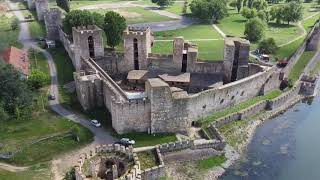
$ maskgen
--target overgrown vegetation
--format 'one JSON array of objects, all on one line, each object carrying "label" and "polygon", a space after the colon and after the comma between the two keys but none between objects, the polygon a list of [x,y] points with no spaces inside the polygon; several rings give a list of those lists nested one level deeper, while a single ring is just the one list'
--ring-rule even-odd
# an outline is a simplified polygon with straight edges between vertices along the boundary
[{"label": "overgrown vegetation", "polygon": [[294,83],[298,80],[305,67],[306,67],[308,63],[315,54],[317,52],[313,51],[305,51],[301,56],[290,72],[289,77],[288,77],[291,82]]},{"label": "overgrown vegetation", "polygon": [[281,91],[279,90],[274,90],[262,96],[258,96],[239,104],[232,106],[221,111],[216,112],[204,118],[199,120],[201,124],[202,125],[206,125],[220,118],[228,115],[239,111],[264,100],[269,100],[273,99],[277,97],[281,94]]},{"label": "overgrown vegetation", "polygon": [[14,46],[19,48],[23,46],[18,42],[19,28],[15,28],[13,31],[11,25],[13,21],[16,21],[15,18],[11,17],[10,18],[0,13],[0,25],[1,23],[0,30],[0,52],[1,52],[6,48],[11,47],[9,46]]},{"label": "overgrown vegetation", "polygon": [[150,150],[151,151],[145,151],[137,153],[138,158],[139,158],[141,169],[142,170],[153,167],[158,165],[155,152]]},{"label": "overgrown vegetation", "polygon": [[19,180],[44,179],[52,179],[51,173],[50,171],[50,167],[49,163],[42,163],[34,165],[33,166],[23,171],[16,172],[12,172],[0,169],[0,179],[7,180]]},{"label": "overgrown vegetation", "polygon": [[227,160],[224,154],[221,155],[213,156],[206,159],[197,161],[197,167],[198,167],[200,171],[204,171],[208,170],[213,167],[218,166],[225,162]]}]

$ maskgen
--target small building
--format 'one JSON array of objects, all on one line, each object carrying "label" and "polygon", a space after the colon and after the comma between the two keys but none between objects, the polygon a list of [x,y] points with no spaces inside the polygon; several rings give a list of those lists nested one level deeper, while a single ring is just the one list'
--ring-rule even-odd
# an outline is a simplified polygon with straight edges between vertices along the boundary
[{"label": "small building", "polygon": [[28,52],[24,50],[19,49],[15,47],[11,46],[10,48],[4,50],[0,55],[0,59],[2,59],[8,64],[10,64],[20,72],[22,77],[24,78],[28,78],[29,72],[29,65]]},{"label": "small building", "polygon": [[47,48],[55,48],[56,46],[55,41],[46,39],[46,42]]}]

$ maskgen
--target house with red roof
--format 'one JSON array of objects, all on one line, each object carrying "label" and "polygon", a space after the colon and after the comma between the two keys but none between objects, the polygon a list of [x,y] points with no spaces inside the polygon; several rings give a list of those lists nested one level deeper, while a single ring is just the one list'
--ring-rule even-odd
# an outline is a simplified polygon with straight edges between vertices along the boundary
[{"label": "house with red roof", "polygon": [[0,59],[3,59],[6,63],[10,64],[14,67],[21,73],[22,77],[27,78],[29,74],[29,65],[28,52],[17,48],[12,46],[11,47],[4,50],[0,55]]}]

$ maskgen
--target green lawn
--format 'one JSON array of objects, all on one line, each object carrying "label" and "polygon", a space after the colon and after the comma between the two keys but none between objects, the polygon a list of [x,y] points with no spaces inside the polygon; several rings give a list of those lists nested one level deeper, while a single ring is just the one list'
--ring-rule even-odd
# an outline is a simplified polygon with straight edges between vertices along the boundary
[{"label": "green lawn", "polygon": [[[176,37],[183,36],[185,40],[190,40],[194,44],[198,45],[199,54],[199,58],[205,60],[223,60],[223,54],[224,42],[219,34],[215,31],[211,25],[205,24],[197,24],[181,29],[168,31],[154,32],[155,40],[172,40]],[[173,45],[172,41],[156,41],[152,49],[152,53],[167,54],[172,54],[173,49]]]},{"label": "green lawn", "polygon": [[[85,6],[98,4],[102,4],[114,2],[119,2],[122,0],[91,0],[89,1],[85,0],[81,1],[81,0],[79,1],[70,1],[70,5],[71,9],[75,9]],[[50,6],[56,6],[56,2],[55,1],[51,1],[50,4]]]},{"label": "green lawn", "polygon": [[[126,18],[127,22],[127,24],[134,24],[139,23],[154,22],[167,21],[174,20],[174,19],[164,16],[162,16],[158,14],[145,9],[141,7],[129,7],[127,8],[111,9],[116,12],[117,12]],[[90,11],[99,13],[104,14],[108,11],[111,11],[107,9],[96,9],[94,10],[90,10]]]},{"label": "green lawn", "polygon": [[11,46],[15,46],[19,48],[20,48],[23,46],[18,42],[19,28],[16,30],[12,30],[11,27],[11,22],[15,19],[12,17],[13,18],[9,18],[4,15],[1,15],[0,13],[0,25],[1,23],[0,30],[0,52],[6,48],[10,47]]},{"label": "green lawn", "polygon": [[218,119],[233,113],[238,112],[248,107],[258,103],[264,100],[268,100],[273,99],[281,95],[281,91],[279,90],[274,90],[262,96],[258,96],[244,102],[225,109],[221,111],[216,112],[202,119],[200,119],[200,123],[203,125],[206,125]]},{"label": "green lawn", "polygon": [[28,23],[29,28],[31,37],[34,38],[42,37],[46,37],[46,30],[45,26],[43,22],[35,21],[33,21]]},{"label": "green lawn", "polygon": [[177,140],[175,134],[154,134],[150,135],[145,133],[127,133],[129,134],[116,135],[117,138],[127,138],[135,140],[136,144],[135,143],[134,147],[153,146],[159,144],[161,144],[175,141]]},{"label": "green lawn", "polygon": [[[174,13],[180,15],[184,14],[182,12],[182,11],[184,3],[185,2],[177,1],[179,2],[175,2],[170,6],[164,9],[165,10],[169,12]],[[189,14],[187,13],[191,13],[190,7],[188,5],[187,12],[185,13]]]},{"label": "green lawn", "polygon": [[200,171],[204,171],[208,170],[213,167],[218,166],[225,162],[227,160],[224,154],[223,155],[219,155],[210,157],[206,159],[197,161],[197,166]]},{"label": "green lawn", "polygon": [[310,31],[316,21],[320,18],[320,14],[318,15],[316,15],[304,21],[303,20],[303,25],[306,30],[309,31]]},{"label": "green lawn", "polygon": [[306,66],[310,60],[315,54],[317,52],[313,51],[305,51],[297,62],[293,67],[290,73],[288,78],[294,83],[295,82],[298,80],[301,74]]},{"label": "green lawn", "polygon": [[302,37],[297,40],[291,43],[286,45],[279,48],[276,53],[275,56],[280,58],[281,59],[285,58],[289,58],[298,48],[304,40],[305,37]]},{"label": "green lawn", "polygon": [[[34,91],[35,95],[33,108],[31,119],[23,119],[7,121],[0,121],[0,138],[3,145],[0,149],[0,152],[17,152],[13,158],[5,161],[5,162],[21,165],[29,165],[50,160],[56,155],[61,153],[81,146],[93,140],[93,135],[89,130],[62,117],[57,115],[50,110],[48,106],[47,93],[48,87],[44,87],[38,91]],[[43,55],[38,52],[30,51],[29,54],[31,69],[39,69],[49,75],[48,66],[47,62]],[[68,135],[71,129],[76,126],[79,128],[79,132],[80,142],[75,141]],[[31,143],[42,138],[48,137],[55,134],[60,134],[61,136],[48,139],[31,145]]]},{"label": "green lawn", "polygon": [[0,179],[3,180],[30,180],[51,179],[53,178],[51,173],[49,164],[47,163],[42,163],[33,166],[24,171],[16,172],[11,172],[0,169]]}]

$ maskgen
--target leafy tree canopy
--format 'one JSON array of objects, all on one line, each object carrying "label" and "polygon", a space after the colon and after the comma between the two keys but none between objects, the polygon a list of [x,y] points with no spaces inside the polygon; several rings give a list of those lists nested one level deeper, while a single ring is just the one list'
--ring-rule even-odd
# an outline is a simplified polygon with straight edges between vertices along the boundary
[{"label": "leafy tree canopy", "polygon": [[222,0],[193,0],[190,5],[190,8],[193,16],[199,18],[203,20],[210,21],[210,20],[214,23],[216,23],[223,18],[228,15],[227,6],[227,4]]},{"label": "leafy tree canopy", "polygon": [[245,29],[244,34],[249,41],[253,42],[257,42],[264,37],[265,31],[265,23],[258,18],[251,18],[253,19],[249,19],[245,26]]},{"label": "leafy tree canopy", "polygon": [[258,45],[258,49],[261,50],[259,51],[265,54],[273,54],[277,51],[278,47],[276,44],[274,39],[273,38],[270,38],[262,40]]},{"label": "leafy tree canopy", "polygon": [[113,11],[110,11],[105,14],[104,23],[104,28],[103,28],[106,34],[107,38],[107,44],[114,49],[114,47],[118,45],[121,42],[122,38],[122,34],[123,32],[126,28],[127,27],[125,18],[119,14]]}]

